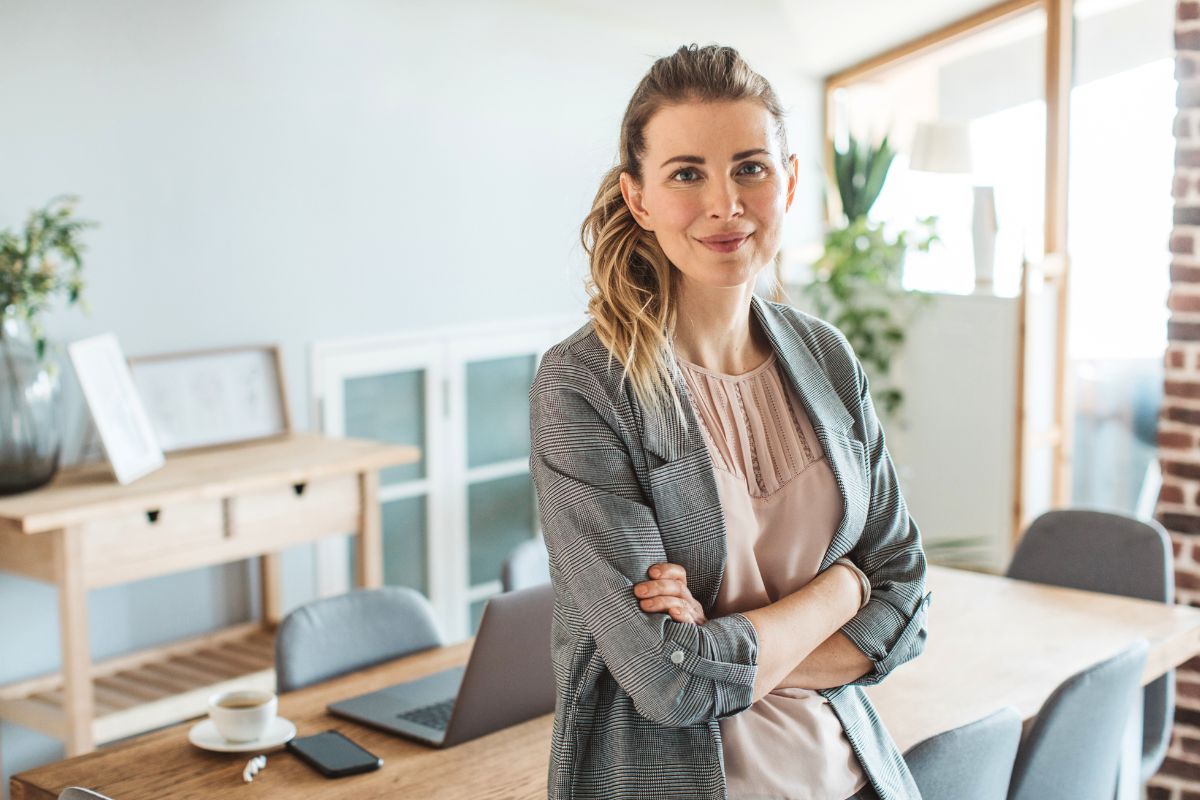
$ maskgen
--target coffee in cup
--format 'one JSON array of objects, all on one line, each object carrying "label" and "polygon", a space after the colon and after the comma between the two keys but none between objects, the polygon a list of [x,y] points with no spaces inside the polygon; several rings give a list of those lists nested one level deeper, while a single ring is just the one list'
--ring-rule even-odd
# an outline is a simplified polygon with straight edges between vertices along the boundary
[{"label": "coffee in cup", "polygon": [[228,741],[237,743],[254,741],[262,737],[277,714],[278,699],[274,693],[262,690],[235,690],[214,694],[209,700],[209,714],[219,734]]}]

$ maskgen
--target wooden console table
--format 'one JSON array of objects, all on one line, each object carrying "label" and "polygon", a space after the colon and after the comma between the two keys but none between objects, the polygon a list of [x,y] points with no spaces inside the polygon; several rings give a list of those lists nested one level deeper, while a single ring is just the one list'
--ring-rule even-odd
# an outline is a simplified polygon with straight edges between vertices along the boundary
[{"label": "wooden console table", "polygon": [[[382,543],[378,469],[419,460],[419,448],[293,432],[280,438],[167,456],[164,467],[126,486],[118,485],[104,462],[61,471],[47,487],[0,499],[0,569],[57,585],[63,669],[58,673],[0,687],[0,717],[64,741],[68,755],[87,753],[100,744],[205,713],[207,697],[227,684],[274,688],[273,628],[281,616],[278,552],[287,547],[333,535],[357,534],[356,581],[363,586],[382,585]],[[263,620],[93,665],[89,651],[87,590],[252,557],[261,556]]]}]

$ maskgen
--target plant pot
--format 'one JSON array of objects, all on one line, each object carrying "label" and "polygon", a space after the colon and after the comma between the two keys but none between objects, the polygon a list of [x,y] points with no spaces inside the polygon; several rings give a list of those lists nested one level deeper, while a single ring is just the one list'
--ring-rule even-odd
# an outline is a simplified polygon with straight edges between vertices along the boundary
[{"label": "plant pot", "polygon": [[28,325],[13,306],[7,306],[0,317],[0,495],[10,495],[35,489],[49,482],[58,471],[62,447],[61,395],[58,371],[51,363],[39,361]]}]

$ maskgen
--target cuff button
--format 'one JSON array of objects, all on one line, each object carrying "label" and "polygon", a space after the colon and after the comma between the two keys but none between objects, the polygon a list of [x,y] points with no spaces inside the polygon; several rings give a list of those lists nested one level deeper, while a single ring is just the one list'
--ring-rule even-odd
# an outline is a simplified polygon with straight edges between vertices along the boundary
[{"label": "cuff button", "polygon": [[671,655],[671,661],[677,665],[682,663],[685,657],[684,652],[680,650],[676,650]]}]

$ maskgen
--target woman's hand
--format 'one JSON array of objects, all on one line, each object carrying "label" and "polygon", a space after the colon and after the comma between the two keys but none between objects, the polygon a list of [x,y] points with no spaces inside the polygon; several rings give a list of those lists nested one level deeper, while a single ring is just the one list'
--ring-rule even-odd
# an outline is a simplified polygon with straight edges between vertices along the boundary
[{"label": "woman's hand", "polygon": [[650,579],[633,585],[634,594],[639,598],[642,611],[668,613],[676,622],[689,622],[700,625],[708,622],[702,607],[692,596],[687,586],[687,576],[683,566],[665,562],[653,565],[646,571]]}]

